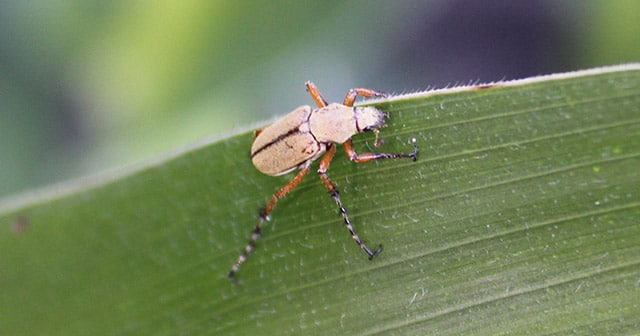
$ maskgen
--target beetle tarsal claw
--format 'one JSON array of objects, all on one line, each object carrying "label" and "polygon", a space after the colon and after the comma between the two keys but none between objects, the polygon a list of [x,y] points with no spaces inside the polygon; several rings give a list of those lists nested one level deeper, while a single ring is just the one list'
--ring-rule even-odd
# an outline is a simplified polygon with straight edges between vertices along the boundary
[{"label": "beetle tarsal claw", "polygon": [[413,159],[413,161],[415,161],[417,160],[417,155],[419,151],[418,147],[415,145],[414,144],[414,148],[413,152],[412,152],[407,155]]},{"label": "beetle tarsal claw", "polygon": [[232,284],[237,285],[241,285],[243,284],[242,280],[238,279],[238,277],[236,277],[235,272],[231,271],[227,274],[227,277],[230,281]]},{"label": "beetle tarsal claw", "polygon": [[381,244],[373,251],[369,251],[369,260],[373,260],[374,257],[380,253],[382,249],[382,245]]}]

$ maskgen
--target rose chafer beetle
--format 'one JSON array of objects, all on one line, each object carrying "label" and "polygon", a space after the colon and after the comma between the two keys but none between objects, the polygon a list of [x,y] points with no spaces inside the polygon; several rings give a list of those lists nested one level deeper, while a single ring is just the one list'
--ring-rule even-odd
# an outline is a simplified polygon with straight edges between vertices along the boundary
[{"label": "rose chafer beetle", "polygon": [[259,219],[248,243],[229,272],[228,277],[233,280],[237,272],[255,246],[256,242],[261,234],[263,223],[267,220],[277,201],[295,188],[309,171],[312,162],[322,156],[317,172],[339,209],[348,230],[355,241],[371,259],[382,250],[381,244],[374,250],[370,249],[359,237],[354,228],[341,201],[339,193],[333,182],[327,177],[326,172],[335,153],[336,144],[342,144],[350,160],[358,163],[387,158],[410,158],[416,161],[418,150],[417,146],[411,153],[355,153],[351,139],[354,134],[372,130],[375,134],[374,146],[379,146],[378,128],[383,127],[386,114],[373,107],[353,107],[357,94],[365,97],[386,96],[385,94],[368,88],[354,88],[348,92],[342,104],[334,103],[328,104],[313,82],[306,82],[306,88],[319,108],[303,105],[275,122],[267,128],[255,131],[251,153],[251,158],[254,165],[260,172],[273,176],[281,175],[296,169],[300,169],[291,181],[275,192],[269,201],[259,214]]}]

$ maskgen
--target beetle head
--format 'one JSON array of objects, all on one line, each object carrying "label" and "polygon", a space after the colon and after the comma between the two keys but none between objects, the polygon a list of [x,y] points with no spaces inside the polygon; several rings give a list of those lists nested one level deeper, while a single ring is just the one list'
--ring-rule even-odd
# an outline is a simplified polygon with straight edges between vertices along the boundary
[{"label": "beetle head", "polygon": [[359,107],[355,108],[355,113],[356,125],[359,132],[368,131],[373,130],[385,125],[384,120],[386,115],[381,111],[373,107],[368,106],[366,107]]}]

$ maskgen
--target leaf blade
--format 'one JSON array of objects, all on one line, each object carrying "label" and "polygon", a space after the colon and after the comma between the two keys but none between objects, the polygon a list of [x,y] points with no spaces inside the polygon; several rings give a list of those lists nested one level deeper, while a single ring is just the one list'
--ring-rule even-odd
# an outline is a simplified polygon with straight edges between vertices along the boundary
[{"label": "leaf blade", "polygon": [[[390,114],[389,127],[382,130],[385,151],[407,151],[415,139],[421,150],[418,161],[398,160],[355,165],[339,152],[327,173],[338,185],[351,217],[365,242],[385,244],[385,251],[370,263],[350,238],[322,184],[311,175],[291,194],[279,202],[257,248],[239,273],[245,285],[233,287],[224,276],[254,226],[257,210],[288,177],[271,178],[256,173],[245,154],[252,138],[246,133],[199,148],[96,187],[83,188],[67,195],[3,211],[0,221],[8,227],[23,219],[23,231],[0,233],[0,281],[7,289],[1,297],[1,314],[7,317],[6,329],[12,333],[93,334],[245,334],[249,333],[306,334],[489,334],[512,333],[531,334],[577,332],[626,334],[640,324],[637,297],[640,256],[638,173],[640,151],[640,67],[633,65],[497,85],[480,89],[473,87],[371,102]],[[366,151],[373,137],[360,134],[353,139],[357,150]]]}]

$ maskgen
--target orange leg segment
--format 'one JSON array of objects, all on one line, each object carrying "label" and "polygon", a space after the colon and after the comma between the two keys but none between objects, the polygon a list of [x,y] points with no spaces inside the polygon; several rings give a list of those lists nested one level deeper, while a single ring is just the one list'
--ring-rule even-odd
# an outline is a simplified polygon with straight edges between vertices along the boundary
[{"label": "orange leg segment", "polygon": [[320,93],[318,88],[317,87],[313,82],[309,81],[308,80],[305,84],[307,88],[307,90],[310,94],[316,103],[320,108],[324,107],[328,105],[328,102],[324,99]]},{"label": "orange leg segment", "polygon": [[263,209],[260,210],[258,222],[252,233],[250,240],[238,258],[236,262],[232,267],[228,274],[228,278],[235,282],[235,275],[241,266],[246,260],[248,256],[255,247],[257,241],[260,237],[263,224],[265,220],[269,220],[269,215],[279,199],[283,197],[293,190],[301,181],[308,172],[310,167],[308,165],[300,170],[293,179],[274,193],[270,200]]},{"label": "orange leg segment", "polygon": [[385,97],[387,96],[387,94],[367,88],[354,88],[349,90],[343,101],[343,105],[350,107],[354,105],[357,95],[360,95],[366,97],[372,97],[376,96]]},{"label": "orange leg segment", "polygon": [[[366,97],[372,97],[377,96],[386,97],[387,94],[367,88],[354,88],[349,90],[343,101],[343,105],[350,107],[354,105],[357,95],[360,95]],[[328,102],[323,98],[318,89],[316,85],[312,81],[307,81],[305,84],[308,91],[316,103],[320,108],[327,106]]]}]

